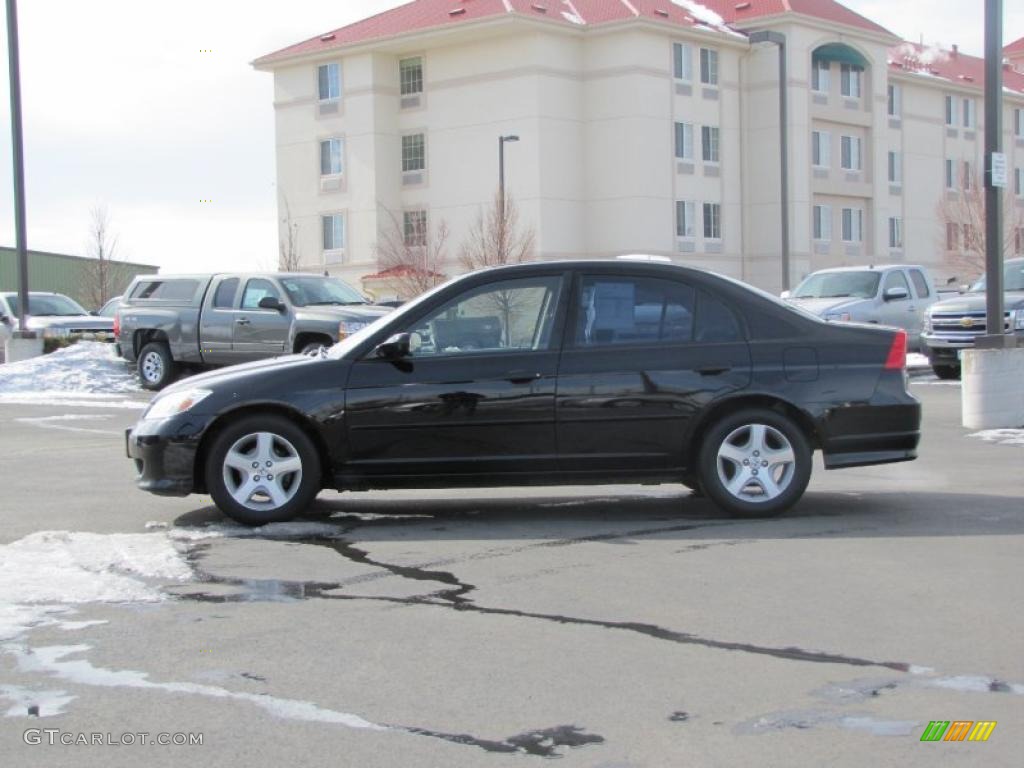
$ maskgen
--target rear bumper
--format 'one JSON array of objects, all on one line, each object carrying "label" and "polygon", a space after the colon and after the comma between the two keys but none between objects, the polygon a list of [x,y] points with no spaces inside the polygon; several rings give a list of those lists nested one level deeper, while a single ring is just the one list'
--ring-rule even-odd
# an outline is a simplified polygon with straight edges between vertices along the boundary
[{"label": "rear bumper", "polygon": [[126,431],[126,452],[135,465],[137,487],[153,494],[167,496],[185,496],[195,492],[195,463],[203,426],[191,421],[171,420],[141,421],[133,428]]},{"label": "rear bumper", "polygon": [[822,452],[826,469],[833,469],[910,461],[917,458],[922,415],[921,404],[914,396],[905,391],[902,373],[898,376],[885,374],[870,402],[846,405],[827,410],[822,419]]}]

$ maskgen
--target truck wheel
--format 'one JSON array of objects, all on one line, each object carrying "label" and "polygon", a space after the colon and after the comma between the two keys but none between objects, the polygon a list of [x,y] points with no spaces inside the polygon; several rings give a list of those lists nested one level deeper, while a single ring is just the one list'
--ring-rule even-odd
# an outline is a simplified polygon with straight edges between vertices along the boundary
[{"label": "truck wheel", "polygon": [[320,489],[320,461],[317,449],[306,433],[291,421],[275,414],[260,414],[244,418],[230,425],[216,437],[209,453],[205,469],[206,485],[217,507],[239,523],[252,526],[290,520],[309,506]]},{"label": "truck wheel", "polygon": [[939,379],[946,380],[955,380],[960,378],[961,374],[961,370],[959,366],[951,365],[933,365],[932,368],[935,374]]},{"label": "truck wheel", "polygon": [[154,391],[159,390],[171,383],[177,372],[177,365],[171,355],[168,345],[163,342],[150,342],[143,347],[138,356],[137,365],[138,374],[143,388]]},{"label": "truck wheel", "polygon": [[768,409],[749,409],[728,416],[715,423],[705,436],[699,452],[698,467],[701,488],[715,504],[730,514],[748,517],[765,517],[777,515],[792,507],[802,496],[810,479],[812,464],[812,451],[802,430],[788,417]]},{"label": "truck wheel", "polygon": [[319,350],[323,348],[328,348],[332,345],[328,342],[320,341],[312,341],[304,344],[299,350],[299,354],[306,355],[316,352],[319,353]]}]

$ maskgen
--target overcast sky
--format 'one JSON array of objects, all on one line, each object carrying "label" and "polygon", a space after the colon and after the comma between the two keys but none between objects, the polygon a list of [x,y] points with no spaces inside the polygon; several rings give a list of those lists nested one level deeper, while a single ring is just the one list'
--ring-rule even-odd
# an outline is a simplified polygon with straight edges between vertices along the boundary
[{"label": "overcast sky", "polygon": [[[26,148],[29,247],[77,254],[85,251],[90,208],[106,205],[124,257],[174,270],[275,267],[277,255],[272,75],[252,70],[248,62],[273,50],[400,4],[397,0],[244,0],[177,0],[173,3],[139,0],[19,0],[19,17]],[[846,4],[908,39],[959,45],[967,53],[983,52],[983,0],[847,0]],[[0,245],[14,243],[8,100],[6,67],[0,68]],[[1024,0],[1005,0],[1007,41],[1024,35]]]}]

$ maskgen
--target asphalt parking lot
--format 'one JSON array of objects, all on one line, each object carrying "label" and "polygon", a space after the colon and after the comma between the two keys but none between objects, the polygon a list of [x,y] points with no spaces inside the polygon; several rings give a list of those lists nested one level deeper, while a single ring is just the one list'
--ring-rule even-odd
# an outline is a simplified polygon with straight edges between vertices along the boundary
[{"label": "asphalt parking lot", "polygon": [[[959,387],[922,378],[912,386],[926,408],[921,458],[914,463],[825,473],[818,464],[807,495],[794,511],[776,520],[733,521],[677,486],[326,494],[303,522],[253,532],[229,523],[204,498],[158,499],[134,490],[122,434],[139,412],[128,408],[0,404],[3,480],[0,496],[0,583],[9,594],[46,577],[45,559],[11,559],[39,531],[77,532],[104,546],[126,533],[166,543],[187,565],[184,575],[147,581],[164,599],[74,603],[0,641],[0,763],[13,766],[295,765],[322,766],[521,766],[561,757],[562,764],[607,768],[681,766],[1019,765],[1024,728],[1024,579],[1020,578],[1024,535],[1024,446],[983,442],[959,427]],[[30,727],[74,734],[202,733],[203,745],[26,744]],[[998,721],[986,743],[921,743],[920,734],[931,720]]]}]

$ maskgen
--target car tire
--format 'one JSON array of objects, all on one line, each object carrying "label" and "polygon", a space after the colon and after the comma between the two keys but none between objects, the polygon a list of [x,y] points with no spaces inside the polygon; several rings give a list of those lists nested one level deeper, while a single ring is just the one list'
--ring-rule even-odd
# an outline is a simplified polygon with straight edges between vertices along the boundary
[{"label": "car tire", "polygon": [[802,497],[810,478],[812,466],[812,452],[807,438],[800,427],[790,418],[773,410],[763,409],[747,409],[722,418],[705,433],[699,452],[698,467],[701,488],[714,503],[729,514],[745,517],[768,517],[778,515],[792,507]]},{"label": "car tire", "polygon": [[956,380],[961,378],[961,369],[959,366],[949,365],[933,365],[932,367],[933,371],[938,378],[942,380]]},{"label": "car tire", "polygon": [[316,341],[307,343],[301,347],[298,354],[307,355],[324,348],[329,348],[331,344],[320,341]]},{"label": "car tire", "polygon": [[216,436],[209,450],[205,467],[206,486],[217,507],[228,516],[241,524],[252,526],[291,520],[309,506],[321,488],[321,462],[316,446],[307,434],[293,422],[277,414],[250,415],[230,424]]},{"label": "car tire", "polygon": [[172,382],[177,373],[177,366],[170,352],[168,345],[164,342],[151,342],[143,346],[138,356],[137,363],[137,370],[142,387],[147,390],[156,391],[162,389]]}]

